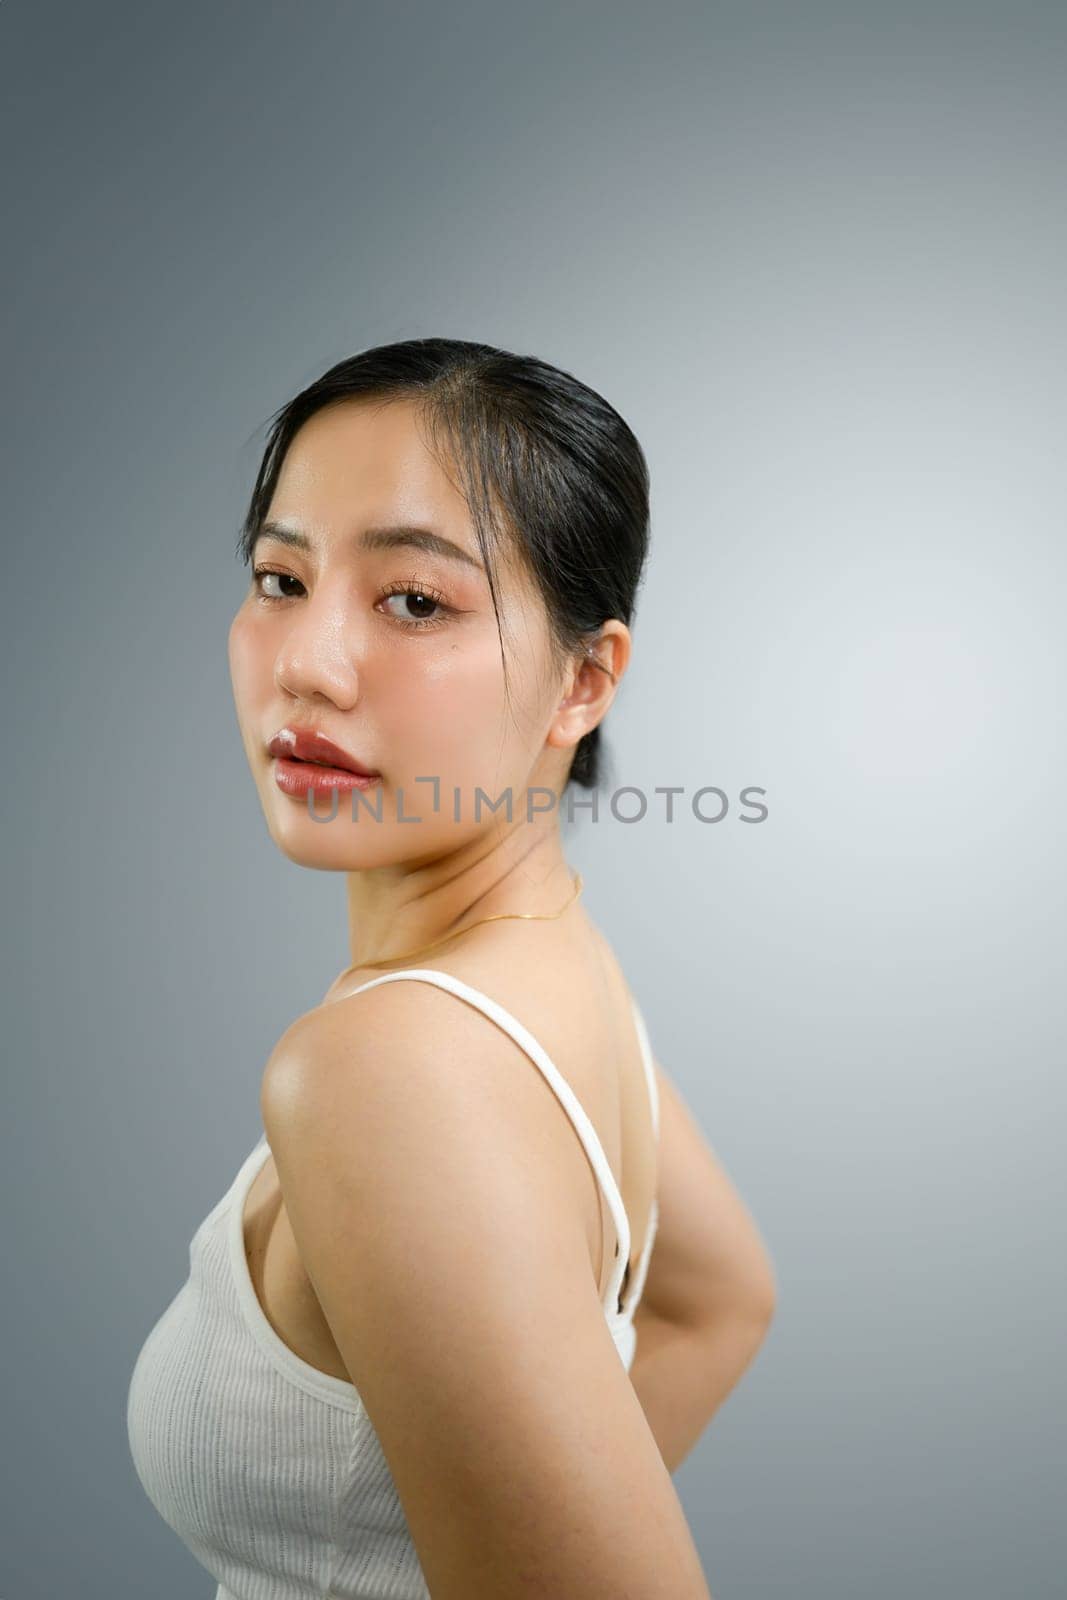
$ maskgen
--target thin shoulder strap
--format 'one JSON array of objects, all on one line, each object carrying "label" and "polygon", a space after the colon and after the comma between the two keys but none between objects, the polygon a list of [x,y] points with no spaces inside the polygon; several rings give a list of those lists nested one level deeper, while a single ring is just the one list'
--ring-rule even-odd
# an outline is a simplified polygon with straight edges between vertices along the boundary
[{"label": "thin shoulder strap", "polygon": [[635,1000],[631,997],[632,1010],[640,1044],[642,1062],[644,1067],[651,1109],[652,1127],[657,1140],[659,1133],[659,1097],[650,1042],[644,1018]]},{"label": "thin shoulder strap", "polygon": [[[647,1222],[641,1254],[631,1278],[626,1284],[624,1309],[638,1305],[642,1296],[658,1226],[659,1212],[658,1193],[654,1193]],[[650,1042],[645,1021],[635,999],[631,996],[631,1007],[639,1043],[649,1097],[652,1127],[657,1147],[659,1136],[659,1097]]]},{"label": "thin shoulder strap", "polygon": [[630,1229],[621,1195],[596,1130],[574,1092],[542,1046],[524,1025],[500,1004],[454,975],[433,969],[404,969],[381,975],[351,991],[346,998],[382,983],[404,979],[427,981],[447,990],[470,1004],[494,1021],[529,1055],[548,1082],[567,1113],[590,1160],[615,1225],[617,1242],[615,1259],[604,1298],[605,1308],[614,1312],[618,1304],[619,1291],[631,1251]]}]

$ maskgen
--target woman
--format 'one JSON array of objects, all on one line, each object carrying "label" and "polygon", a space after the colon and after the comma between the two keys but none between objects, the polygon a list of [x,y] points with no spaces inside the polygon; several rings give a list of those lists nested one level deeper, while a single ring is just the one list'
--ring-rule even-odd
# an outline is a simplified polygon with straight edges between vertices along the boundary
[{"label": "woman", "polygon": [[219,1600],[615,1596],[691,1600],[709,1593],[670,1475],[762,1342],[773,1299],[771,1268],[754,1225],[651,1051],[643,1020],[610,947],[580,903],[581,880],[564,861],[559,811],[570,786],[597,787],[602,723],[630,661],[632,611],[647,552],[648,472],[638,441],[612,406],[564,371],[484,345],[430,338],[372,349],[333,368],[276,414],[241,538],[252,581],[230,631],[230,662],[240,732],[272,840],[294,863],[345,874],[352,962],[278,1041],[262,1077],[264,1135],[192,1240],[189,1279],[148,1337],[131,1380],[128,1419],[134,1460],[150,1498],[217,1580]]}]

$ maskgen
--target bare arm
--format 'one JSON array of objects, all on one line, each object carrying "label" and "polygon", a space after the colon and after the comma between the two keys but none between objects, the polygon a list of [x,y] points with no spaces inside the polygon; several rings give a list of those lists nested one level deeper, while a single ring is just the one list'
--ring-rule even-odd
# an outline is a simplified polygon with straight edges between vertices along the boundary
[{"label": "bare arm", "polygon": [[659,1191],[660,1223],[642,1298],[634,1317],[637,1345],[630,1378],[668,1470],[673,1473],[696,1444],[711,1419],[756,1356],[772,1319],[776,1299],[773,1267],[755,1223],[672,1081],[657,1063],[661,1118]]},{"label": "bare arm", "polygon": [[325,1008],[292,1028],[268,1065],[260,1102],[299,1253],[383,1449],[433,1600],[574,1600],[594,1594],[640,1596],[642,1600],[711,1600],[680,1502],[609,1331],[592,1271],[583,1217],[589,1166],[568,1120],[518,1047],[469,1007],[446,1012],[447,997],[429,987],[402,997],[389,984]]},{"label": "bare arm", "polygon": [[776,1287],[772,1262],[757,1225],[670,1076],[656,1063],[660,1110],[658,1193],[659,1225],[640,1305],[670,1322],[707,1331],[726,1312],[746,1311],[758,1317],[773,1315]]},{"label": "bare arm", "polygon": [[765,1337],[770,1319],[744,1311],[725,1311],[705,1333],[664,1319],[641,1305],[633,1318],[638,1341],[629,1377],[668,1471],[674,1473],[697,1443],[712,1418],[754,1358]]}]

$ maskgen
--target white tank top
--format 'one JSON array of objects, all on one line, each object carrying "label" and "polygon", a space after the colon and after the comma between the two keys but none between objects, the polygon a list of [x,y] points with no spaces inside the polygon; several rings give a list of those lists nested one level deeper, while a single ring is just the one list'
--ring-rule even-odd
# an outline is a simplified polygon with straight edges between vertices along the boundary
[{"label": "white tank top", "polygon": [[[149,1500],[218,1583],[215,1600],[431,1600],[384,1454],[354,1385],[305,1362],[289,1349],[265,1317],[249,1275],[243,1236],[244,1197],[271,1151],[264,1135],[246,1158],[229,1189],[199,1226],[189,1246],[189,1277],[148,1334],[131,1374],[126,1423],[133,1462]],[[642,1293],[658,1221],[658,1198],[654,1198],[642,1253],[630,1281],[631,1234],[622,1199],[595,1129],[567,1082],[531,1033],[501,1006],[455,976],[432,969],[407,969],[381,975],[352,992],[403,979],[427,980],[467,1001],[497,1023],[530,1056],[558,1097],[591,1161],[615,1234],[614,1261],[602,1308],[621,1360],[629,1371],[637,1342],[632,1318]],[[660,1107],[648,1035],[639,1009],[632,1003],[657,1139]]]}]

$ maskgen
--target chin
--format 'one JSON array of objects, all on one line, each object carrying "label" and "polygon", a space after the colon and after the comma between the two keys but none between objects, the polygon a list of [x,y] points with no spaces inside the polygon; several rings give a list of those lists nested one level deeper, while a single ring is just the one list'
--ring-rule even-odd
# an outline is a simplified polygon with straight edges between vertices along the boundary
[{"label": "chin", "polygon": [[331,824],[319,826],[309,822],[305,816],[298,827],[274,824],[270,829],[272,840],[283,855],[294,864],[314,870],[341,872],[357,871],[391,863],[395,860],[396,850],[387,848],[386,841],[359,836],[356,827],[343,822],[335,830]]}]

